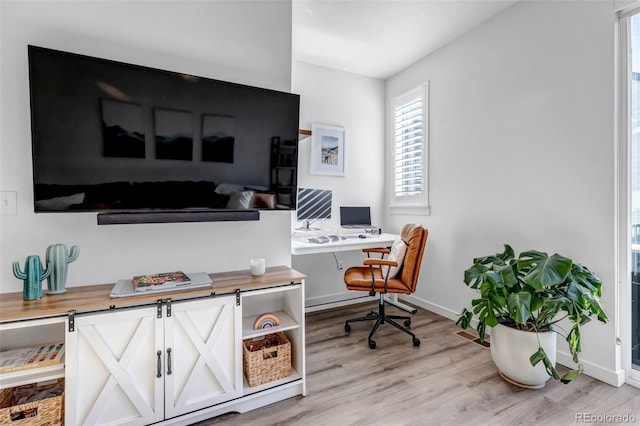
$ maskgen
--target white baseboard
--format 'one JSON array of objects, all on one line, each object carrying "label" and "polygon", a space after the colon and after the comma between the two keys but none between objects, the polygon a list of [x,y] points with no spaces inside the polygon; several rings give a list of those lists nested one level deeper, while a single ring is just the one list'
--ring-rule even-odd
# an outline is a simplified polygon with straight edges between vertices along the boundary
[{"label": "white baseboard", "polygon": [[[583,367],[583,374],[587,375],[610,385],[618,387],[625,383],[625,374],[624,370],[613,371],[587,361],[579,360]],[[572,369],[577,367],[575,363],[574,363],[571,354],[560,351],[557,351],[556,358],[557,363]]]},{"label": "white baseboard", "polygon": [[417,306],[437,314],[454,321],[458,321],[459,313],[439,305],[430,302],[412,295],[400,295],[399,297],[400,299],[413,304]]},{"label": "white baseboard", "polygon": [[309,313],[344,306],[377,300],[377,298],[366,295],[366,296],[353,297],[346,299],[340,295],[331,295],[333,296],[309,298],[305,300],[305,312]]}]

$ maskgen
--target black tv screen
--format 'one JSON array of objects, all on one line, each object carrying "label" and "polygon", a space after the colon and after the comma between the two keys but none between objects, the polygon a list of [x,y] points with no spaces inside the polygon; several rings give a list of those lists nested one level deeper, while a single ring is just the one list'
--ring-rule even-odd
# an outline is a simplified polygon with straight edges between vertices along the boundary
[{"label": "black tv screen", "polygon": [[125,212],[164,209],[174,210],[205,209],[296,209],[297,143],[299,124],[299,95],[205,78],[33,46],[28,46],[29,66],[35,212],[97,211],[102,212]]}]

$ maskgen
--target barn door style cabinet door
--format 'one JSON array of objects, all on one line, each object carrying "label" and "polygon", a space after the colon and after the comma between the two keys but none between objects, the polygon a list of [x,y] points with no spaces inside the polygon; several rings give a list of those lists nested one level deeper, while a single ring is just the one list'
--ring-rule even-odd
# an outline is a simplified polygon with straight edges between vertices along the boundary
[{"label": "barn door style cabinet door", "polygon": [[167,354],[167,362],[165,380],[165,416],[169,418],[221,403],[240,396],[242,391],[242,372],[241,331],[239,326],[241,317],[234,295],[218,298],[188,302],[174,303],[170,304],[171,314],[165,321],[165,350]]},{"label": "barn door style cabinet door", "polygon": [[77,315],[67,335],[67,352],[66,373],[67,393],[66,416],[67,424],[81,425],[110,424],[144,425],[161,421],[235,398],[241,395],[242,389],[240,340],[240,309],[234,296],[224,296],[185,301],[163,301],[154,306],[141,307],[101,313]]}]

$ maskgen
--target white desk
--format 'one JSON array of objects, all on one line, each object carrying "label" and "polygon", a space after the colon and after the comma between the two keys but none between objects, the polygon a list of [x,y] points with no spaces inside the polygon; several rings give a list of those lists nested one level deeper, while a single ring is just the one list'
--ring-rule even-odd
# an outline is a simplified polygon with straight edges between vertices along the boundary
[{"label": "white desk", "polygon": [[291,252],[292,255],[300,255],[321,253],[336,252],[351,250],[360,250],[365,248],[386,247],[390,247],[398,236],[394,234],[388,234],[384,233],[379,235],[369,235],[365,238],[361,238],[356,234],[340,235],[345,238],[338,241],[323,243],[315,243],[306,241],[313,237],[296,236],[292,237]]},{"label": "white desk", "polygon": [[[390,247],[399,235],[393,234],[383,233],[379,235],[372,235],[366,234],[366,238],[361,238],[357,234],[331,234],[340,236],[345,238],[334,241],[322,243],[309,242],[309,238],[317,237],[314,235],[296,235],[292,236],[291,245],[291,255],[305,255],[323,253],[332,253],[366,249],[364,248]],[[415,313],[415,309],[398,301],[398,296],[395,294],[386,299],[387,303],[391,304],[408,312]],[[325,236],[330,235],[325,232]]]}]

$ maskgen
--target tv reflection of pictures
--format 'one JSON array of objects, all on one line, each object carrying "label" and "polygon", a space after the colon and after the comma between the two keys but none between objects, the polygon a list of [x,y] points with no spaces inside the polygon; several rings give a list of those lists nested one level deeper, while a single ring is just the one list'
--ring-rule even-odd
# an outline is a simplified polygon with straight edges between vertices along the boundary
[{"label": "tv reflection of pictures", "polygon": [[[299,127],[299,95],[66,52],[29,45],[28,50],[33,166],[34,212],[146,213],[150,211],[167,210],[182,212],[232,210],[296,209],[295,197],[275,202],[277,183],[273,177],[272,137],[297,143]],[[297,169],[293,168],[291,181],[295,186]]]},{"label": "tv reflection of pictures", "polygon": [[202,122],[202,161],[207,161],[227,163],[234,163],[234,148],[236,121],[234,117],[225,117],[209,115],[203,115]]},{"label": "tv reflection of pictures", "polygon": [[175,111],[159,108],[154,108],[155,138],[155,147],[156,159],[183,160],[192,160],[193,154],[192,115],[189,111]]},{"label": "tv reflection of pictures", "polygon": [[145,136],[143,114],[142,106],[126,102],[117,101],[106,99],[101,99],[103,147],[103,156],[105,157],[145,158]]},{"label": "tv reflection of pictures", "polygon": [[332,191],[328,190],[304,188],[298,188],[297,197],[297,221],[310,221],[330,219],[331,217],[332,199]]}]

